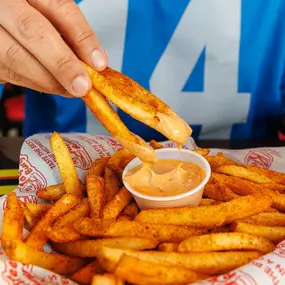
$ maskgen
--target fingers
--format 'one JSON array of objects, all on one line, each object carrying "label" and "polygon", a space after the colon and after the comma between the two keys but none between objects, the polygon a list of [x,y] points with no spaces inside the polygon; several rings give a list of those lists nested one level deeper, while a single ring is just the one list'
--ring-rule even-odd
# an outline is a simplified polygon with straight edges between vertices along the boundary
[{"label": "fingers", "polygon": [[99,71],[104,70],[107,66],[107,57],[98,40],[95,34],[82,13],[81,13],[80,9],[73,0],[27,0],[31,5],[39,11],[49,20],[68,42],[79,57],[85,62],[92,66]]},{"label": "fingers", "polygon": [[18,85],[28,87],[34,89],[36,86],[36,90],[53,94],[67,95],[66,91],[57,81],[50,73],[49,71],[44,68],[34,56],[33,56],[22,46],[5,30],[0,26],[0,36],[1,42],[0,57],[0,61],[2,64],[2,68],[0,72],[1,73],[0,78],[2,79],[5,77],[10,83],[14,83]]},{"label": "fingers", "polygon": [[32,7],[25,1],[21,1],[0,1],[1,5],[0,16],[0,24],[5,29],[41,63],[59,82],[68,92],[74,96],[79,97],[86,95],[91,88],[91,82],[87,73],[77,57],[69,48],[55,29],[48,20],[39,13],[36,9]]}]

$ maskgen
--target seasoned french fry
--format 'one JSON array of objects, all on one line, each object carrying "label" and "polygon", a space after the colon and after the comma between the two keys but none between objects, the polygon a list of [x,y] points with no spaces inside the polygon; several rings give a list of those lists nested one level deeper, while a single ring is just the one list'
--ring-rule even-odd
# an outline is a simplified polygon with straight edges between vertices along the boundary
[{"label": "seasoned french fry", "polygon": [[216,200],[208,198],[202,198],[200,203],[199,206],[204,206],[216,204],[217,202]]},{"label": "seasoned french fry", "polygon": [[56,230],[60,229],[68,225],[72,225],[80,218],[88,216],[90,212],[88,199],[83,199],[79,204],[75,206],[71,209],[64,215],[59,218],[55,223],[53,226],[53,229]]},{"label": "seasoned french fry", "polygon": [[183,267],[155,264],[150,263],[128,255],[123,255],[119,262],[114,274],[130,283],[142,285],[173,285],[186,284],[194,282],[202,278],[206,278],[201,276],[195,272],[189,269]]},{"label": "seasoned french fry", "polygon": [[216,183],[216,181],[213,183],[207,183],[204,189],[203,196],[209,198],[220,201],[226,202],[236,198],[240,197],[240,196],[234,193],[231,189],[224,185],[223,185],[217,181]]},{"label": "seasoned french fry", "polygon": [[7,203],[6,207],[4,210],[4,215],[2,227],[2,236],[1,238],[3,247],[6,252],[7,255],[10,256],[10,251],[9,247],[13,241],[22,241],[22,237],[24,225],[24,212],[22,206],[21,208],[21,203],[14,192],[12,192],[8,194],[6,199]]},{"label": "seasoned french fry", "polygon": [[115,172],[107,167],[105,169],[104,180],[105,178],[105,192],[104,190],[105,198],[105,203],[107,203],[113,199],[115,195],[119,192],[121,185],[121,183],[117,176]]},{"label": "seasoned french fry", "polygon": [[154,140],[151,140],[149,143],[152,148],[155,149],[155,150],[164,148],[161,144]]},{"label": "seasoned french fry", "polygon": [[139,157],[145,161],[152,163],[156,161],[157,159],[156,155],[153,149],[144,141],[140,138],[131,133],[114,110],[106,99],[101,93],[94,89],[82,98],[83,100],[90,110],[107,130],[111,134],[127,149],[133,152],[135,156]]},{"label": "seasoned french fry", "polygon": [[95,260],[79,270],[80,271],[75,272],[70,278],[70,279],[79,284],[83,285],[87,285],[91,284],[93,276],[96,274],[101,274],[105,272],[102,268],[98,260]]},{"label": "seasoned french fry", "polygon": [[184,240],[179,244],[178,248],[178,252],[204,252],[238,250],[248,250],[259,251],[266,254],[267,253],[273,251],[275,247],[273,243],[262,237],[250,234],[244,233],[212,233],[214,234],[203,235],[195,237],[190,237]]},{"label": "seasoned french fry", "polygon": [[157,239],[161,242],[179,242],[188,237],[193,235],[197,235],[205,233],[205,230],[200,229],[174,225],[167,225],[159,224],[143,223],[132,221],[128,221],[108,222],[110,223],[99,221],[101,220],[86,218],[84,218],[76,222],[74,226],[77,231],[83,235],[90,236],[98,237],[102,236],[109,237],[122,237],[127,236],[134,237],[149,238],[153,238]]},{"label": "seasoned french fry", "polygon": [[130,216],[125,214],[120,214],[117,218],[116,220],[119,221],[131,221],[132,220]]},{"label": "seasoned french fry", "polygon": [[135,156],[124,149],[122,149],[120,150],[115,152],[111,157],[108,163],[108,167],[109,167],[113,170],[121,177],[123,171],[129,162],[135,158]]},{"label": "seasoned french fry", "polygon": [[38,266],[59,274],[71,274],[77,271],[87,263],[84,260],[76,257],[71,257],[58,254],[50,253],[46,253],[35,249],[30,247],[26,244],[22,242],[14,242],[12,247],[10,251],[11,253],[11,259],[25,264],[29,264]]},{"label": "seasoned french fry", "polygon": [[27,223],[26,225],[29,229],[33,227],[39,220],[40,219],[35,216],[33,216],[25,203],[21,203],[21,206],[24,212],[24,216]]},{"label": "seasoned french fry", "polygon": [[170,252],[177,252],[177,249],[179,244],[177,243],[161,243],[160,245],[159,243],[158,249],[159,251]]},{"label": "seasoned french fry", "polygon": [[131,217],[132,220],[136,217],[139,211],[138,207],[135,201],[132,202],[126,207],[125,208],[123,211],[123,213]]},{"label": "seasoned french fry", "polygon": [[45,187],[47,188],[39,189],[36,193],[37,197],[48,201],[56,201],[60,199],[66,192],[66,191],[65,187],[63,183],[59,183],[61,184],[52,185]]},{"label": "seasoned french fry", "polygon": [[97,274],[93,276],[92,283],[91,285],[123,285],[126,283],[123,280],[114,275],[110,274]]},{"label": "seasoned french fry", "polygon": [[82,197],[83,187],[78,178],[75,166],[72,159],[67,146],[62,138],[58,133],[54,132],[50,139],[51,148],[55,156],[56,161],[62,178],[66,193],[72,194],[79,197]]},{"label": "seasoned french fry", "polygon": [[61,199],[56,202],[56,203],[45,215],[33,228],[30,234],[27,236],[26,241],[27,245],[36,249],[41,249],[45,244],[48,238],[47,239],[46,231],[58,218],[66,213],[80,202],[79,198],[70,194],[65,194]]},{"label": "seasoned french fry", "polygon": [[60,252],[71,256],[86,257],[99,257],[101,247],[104,246],[117,248],[128,249],[140,250],[153,249],[158,245],[157,239],[151,238],[145,238],[123,237],[118,238],[108,238],[92,240],[80,240],[73,242],[66,243],[60,244],[53,244],[53,248]]},{"label": "seasoned french fry", "polygon": [[47,211],[51,209],[52,205],[50,204],[42,204],[28,203],[24,203],[30,212],[33,216],[38,218],[39,219],[43,217],[46,213]]},{"label": "seasoned french fry", "polygon": [[129,115],[160,132],[168,138],[179,144],[184,144],[192,132],[192,131],[188,124],[183,120],[166,104],[127,76],[108,67],[103,72],[98,72],[85,64],[84,65],[92,80],[93,86],[97,90],[122,110],[129,114]]},{"label": "seasoned french fry", "polygon": [[210,275],[222,274],[246,264],[255,259],[259,258],[261,254],[257,252],[253,251],[241,252],[237,251],[221,252],[207,252],[183,253],[171,252],[149,251],[136,251],[106,247],[102,247],[99,260],[103,268],[112,273],[116,268],[121,258],[125,254],[140,259],[140,260],[155,264],[173,266],[182,266],[200,273]]},{"label": "seasoned french fry", "polygon": [[248,169],[242,166],[232,165],[225,165],[219,167],[215,170],[216,172],[241,178],[252,181],[252,182],[261,183],[272,183],[273,181],[269,178],[261,174],[258,174],[254,172],[252,172]]},{"label": "seasoned french fry", "polygon": [[107,165],[110,158],[111,157],[102,157],[104,158],[99,158],[94,161],[88,170],[88,175],[91,176],[98,176],[103,177],[104,175],[106,165]]},{"label": "seasoned french fry", "polygon": [[269,226],[257,225],[241,222],[235,222],[232,227],[235,232],[240,232],[247,233],[258,236],[263,237],[273,242],[279,242],[285,239],[285,227],[273,227]]},{"label": "seasoned french fry", "polygon": [[55,230],[51,227],[48,227],[45,231],[46,235],[51,241],[59,243],[63,243],[75,241],[79,240],[82,236],[75,230],[74,229],[72,225],[67,225],[63,227]]},{"label": "seasoned french fry", "polygon": [[264,212],[258,214],[242,220],[242,222],[253,224],[268,226],[277,226],[284,227],[285,225],[285,215],[284,213],[274,212]]},{"label": "seasoned french fry", "polygon": [[194,149],[193,152],[195,152],[203,156],[207,156],[210,152],[210,149],[202,148],[196,148],[198,149]]},{"label": "seasoned french fry", "polygon": [[230,188],[232,191],[239,195],[265,195],[270,197],[274,201],[273,202],[272,206],[277,209],[281,211],[285,211],[285,195],[279,193],[279,192],[268,189],[263,185],[265,184],[259,184],[236,177],[221,174],[213,172],[212,173],[212,177],[216,178],[215,179],[220,181]]},{"label": "seasoned french fry", "polygon": [[135,220],[142,223],[148,223],[146,222],[180,225],[188,225],[193,227],[206,228],[212,228],[221,226],[246,217],[260,213],[267,209],[271,206],[272,202],[271,198],[267,196],[256,196],[249,195],[237,198],[227,202],[215,205],[192,207],[165,209],[142,210],[136,217]]},{"label": "seasoned french fry", "polygon": [[104,187],[105,183],[104,178],[97,176],[91,176],[88,174],[86,178],[87,192],[88,198],[90,205],[90,216],[94,218],[99,218],[103,215],[102,214],[104,203]]},{"label": "seasoned french fry", "polygon": [[223,153],[219,152],[216,156],[207,156],[205,157],[209,163],[211,167],[212,171],[216,171],[217,168],[221,166],[228,165],[241,165],[240,163],[230,159],[224,156]]},{"label": "seasoned french fry", "polygon": [[132,196],[128,190],[123,186],[119,191],[114,197],[114,198],[105,205],[103,211],[103,218],[106,219],[113,219],[117,218],[120,213],[130,202],[132,198]]}]

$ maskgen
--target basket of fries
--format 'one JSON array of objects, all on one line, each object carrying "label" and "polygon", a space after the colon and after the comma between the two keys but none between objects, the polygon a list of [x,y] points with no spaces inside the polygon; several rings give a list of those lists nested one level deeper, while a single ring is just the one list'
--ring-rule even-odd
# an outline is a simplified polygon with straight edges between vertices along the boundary
[{"label": "basket of fries", "polygon": [[[266,284],[285,284],[285,242],[281,241],[285,239],[285,174],[276,171],[284,169],[284,149],[260,149],[236,151],[220,151],[195,148],[194,142],[190,138],[183,148],[192,149],[207,159],[212,169],[212,175],[204,191],[203,198],[199,206],[167,209],[139,210],[131,195],[122,184],[122,171],[128,162],[133,159],[133,155],[126,151],[111,137],[96,136],[79,134],[45,134],[32,136],[26,140],[21,150],[19,187],[12,193],[0,200],[5,211],[2,215],[1,260],[1,284],[182,284],[241,284],[245,285]],[[152,141],[153,148],[174,147],[174,143],[168,142],[161,145]]]}]

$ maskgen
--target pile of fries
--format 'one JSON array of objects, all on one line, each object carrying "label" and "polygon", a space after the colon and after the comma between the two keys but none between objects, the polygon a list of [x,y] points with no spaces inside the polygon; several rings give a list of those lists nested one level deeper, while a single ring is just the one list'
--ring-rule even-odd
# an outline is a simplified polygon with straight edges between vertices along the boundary
[{"label": "pile of fries", "polygon": [[[274,250],[276,244],[285,238],[285,203],[285,174],[238,163],[225,157],[222,153],[210,157],[208,149],[199,149],[195,150],[209,161],[213,172],[210,181],[206,186],[201,204],[197,207],[144,210],[140,211],[132,197],[122,184],[122,172],[127,163],[135,157],[124,149],[118,151],[111,156],[95,160],[88,171],[85,185],[80,182],[67,147],[59,134],[54,133],[50,141],[62,178],[63,183],[37,190],[37,197],[50,202],[45,204],[22,203],[13,192],[9,194],[4,214],[2,234],[2,244],[7,256],[13,260],[38,266],[63,275],[82,285],[127,284],[188,284],[220,274],[226,273]],[[42,250],[48,241],[52,248],[51,254]],[[153,140],[150,144],[154,149],[163,147]],[[30,234],[23,238],[23,227],[29,228]]]}]

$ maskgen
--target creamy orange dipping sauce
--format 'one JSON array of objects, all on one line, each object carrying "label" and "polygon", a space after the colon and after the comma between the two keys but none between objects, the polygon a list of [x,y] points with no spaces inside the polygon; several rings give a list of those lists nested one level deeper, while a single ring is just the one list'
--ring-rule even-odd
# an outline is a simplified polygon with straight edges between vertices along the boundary
[{"label": "creamy orange dipping sauce", "polygon": [[195,163],[177,160],[160,160],[154,164],[145,164],[145,163],[135,167],[127,172],[124,178],[125,182],[136,191],[146,195],[159,197],[170,196],[174,196],[185,193],[199,185],[205,177],[205,170]]}]

